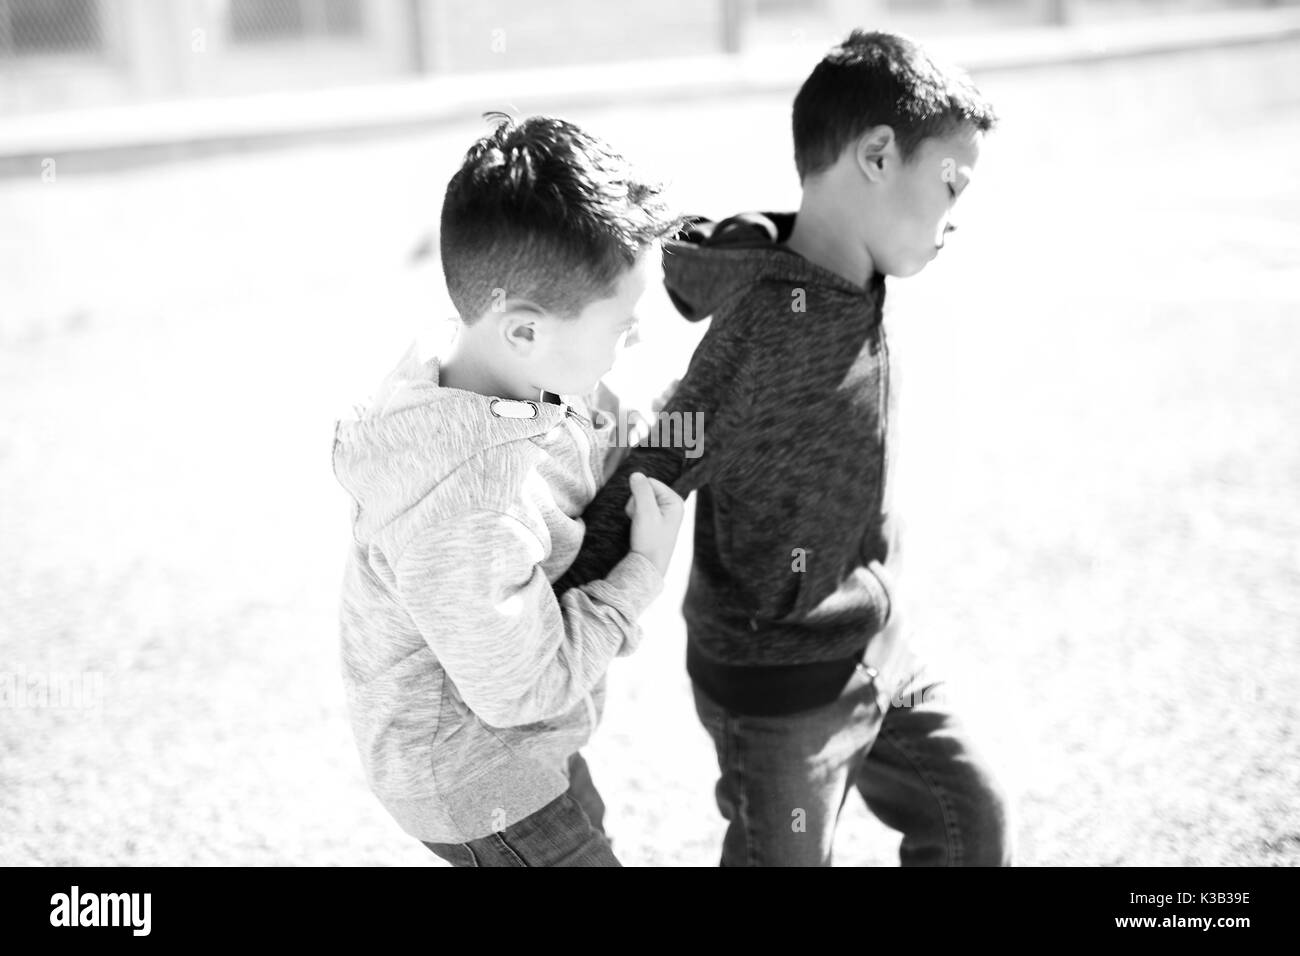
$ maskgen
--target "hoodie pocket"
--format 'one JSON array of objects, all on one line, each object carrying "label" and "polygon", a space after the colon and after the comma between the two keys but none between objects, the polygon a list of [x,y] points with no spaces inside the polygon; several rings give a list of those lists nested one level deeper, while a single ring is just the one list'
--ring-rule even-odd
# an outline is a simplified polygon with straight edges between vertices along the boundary
[{"label": "hoodie pocket", "polygon": [[712,527],[716,552],[729,566],[732,556],[732,530],[735,517],[735,509],[731,498],[723,491],[710,487],[708,491],[710,497],[712,512]]},{"label": "hoodie pocket", "polygon": [[803,570],[796,570],[794,551],[783,552],[784,565],[774,565],[761,557],[770,552],[772,517],[756,513],[741,500],[712,488],[715,552],[727,581],[721,592],[713,594],[719,610],[727,614],[738,613],[748,620],[750,629],[757,631],[761,624],[783,624],[797,620],[803,613],[801,601],[812,566],[812,549],[806,550]]},{"label": "hoodie pocket", "polygon": [[[792,570],[791,574],[794,579],[793,593],[788,602],[776,613],[768,619],[769,623],[786,625],[799,622],[804,616],[806,612],[801,606],[801,598],[804,591],[804,585],[808,574],[807,570],[798,572]],[[751,629],[756,629],[756,619],[751,618]]]},{"label": "hoodie pocket", "polygon": [[510,757],[510,750],[493,729],[484,724],[466,705],[444,671],[438,727],[434,737],[432,770],[437,788],[444,793],[460,788],[508,761]]}]

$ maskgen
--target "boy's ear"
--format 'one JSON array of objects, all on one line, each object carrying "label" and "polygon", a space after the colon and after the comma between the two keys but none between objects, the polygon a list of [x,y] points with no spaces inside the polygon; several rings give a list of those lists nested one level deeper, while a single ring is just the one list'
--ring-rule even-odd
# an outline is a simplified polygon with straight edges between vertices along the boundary
[{"label": "boy's ear", "polygon": [[536,307],[529,303],[507,300],[505,309],[498,317],[500,332],[507,346],[521,355],[529,354],[537,342],[539,326],[545,315]]},{"label": "boy's ear", "polygon": [[897,157],[897,148],[893,129],[886,125],[879,125],[868,130],[859,137],[854,147],[858,167],[871,182],[878,182],[884,177],[886,168],[892,166]]}]

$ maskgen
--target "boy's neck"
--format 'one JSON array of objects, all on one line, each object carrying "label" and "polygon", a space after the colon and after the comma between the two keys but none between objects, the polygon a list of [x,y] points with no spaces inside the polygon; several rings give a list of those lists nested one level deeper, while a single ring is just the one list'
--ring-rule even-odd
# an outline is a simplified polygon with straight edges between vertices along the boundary
[{"label": "boy's neck", "polygon": [[463,325],[458,329],[457,335],[439,363],[439,385],[471,392],[482,395],[517,400],[538,400],[540,392],[512,381],[506,376],[501,375],[497,364],[483,354],[483,350],[468,328]]},{"label": "boy's neck", "polygon": [[856,243],[845,241],[845,237],[852,234],[847,225],[839,221],[842,213],[815,200],[806,191],[791,234],[785,243],[786,247],[819,266],[838,275],[857,286],[866,288],[874,272],[874,263],[868,251]]}]

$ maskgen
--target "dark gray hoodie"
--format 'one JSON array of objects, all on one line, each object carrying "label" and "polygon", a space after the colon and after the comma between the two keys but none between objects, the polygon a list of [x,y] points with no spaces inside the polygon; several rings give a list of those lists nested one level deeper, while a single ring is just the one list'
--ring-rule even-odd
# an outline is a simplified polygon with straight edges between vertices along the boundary
[{"label": "dark gray hoodie", "polygon": [[627,552],[630,523],[624,512],[628,474],[637,469],[669,483],[681,494],[697,492],[694,560],[683,611],[688,625],[692,670],[838,664],[856,658],[890,618],[895,593],[891,571],[894,533],[888,510],[889,357],[883,325],[884,277],[876,273],[865,290],[782,246],[793,227],[793,214],[742,215],[717,224],[699,218],[664,249],[665,283],[676,308],[689,320],[714,317],[675,394],[660,415],[701,413],[703,454],[686,455],[681,447],[637,447],[584,513],[586,533],[581,550],[557,590],[602,578]]}]

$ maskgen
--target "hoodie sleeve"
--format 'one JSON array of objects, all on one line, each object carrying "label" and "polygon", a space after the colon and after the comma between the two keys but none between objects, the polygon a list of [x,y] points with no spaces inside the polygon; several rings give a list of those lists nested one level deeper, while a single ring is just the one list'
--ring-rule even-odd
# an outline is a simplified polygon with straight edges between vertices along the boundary
[{"label": "hoodie sleeve", "polygon": [[[638,471],[663,482],[684,496],[726,472],[738,446],[735,436],[739,434],[752,409],[754,386],[752,364],[755,358],[746,330],[739,326],[710,328],[697,348],[678,387],[651,424],[651,435],[635,446],[582,514],[586,527],[583,545],[569,569],[555,584],[557,594],[604,577],[629,552],[631,521],[624,510],[631,494],[630,476]],[[718,381],[729,383],[719,388]]]},{"label": "hoodie sleeve", "polygon": [[662,578],[649,559],[629,552],[601,579],[556,597],[541,566],[547,548],[523,522],[502,512],[481,510],[436,525],[408,546],[394,569],[397,590],[419,630],[470,708],[491,726],[518,726],[554,717],[577,705],[604,675],[612,658],[633,652],[641,639],[637,619],[663,588]]}]

